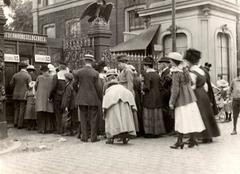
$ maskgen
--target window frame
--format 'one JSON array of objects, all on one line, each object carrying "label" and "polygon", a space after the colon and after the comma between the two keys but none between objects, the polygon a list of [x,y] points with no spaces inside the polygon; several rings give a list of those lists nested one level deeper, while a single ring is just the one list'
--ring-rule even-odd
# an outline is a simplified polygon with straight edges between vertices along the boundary
[{"label": "window frame", "polygon": [[[56,24],[54,23],[49,24],[43,25],[43,34],[44,34],[48,36],[48,38],[54,38],[55,40],[56,36]],[[54,28],[54,37],[49,37],[47,34],[46,29],[48,28]]]}]

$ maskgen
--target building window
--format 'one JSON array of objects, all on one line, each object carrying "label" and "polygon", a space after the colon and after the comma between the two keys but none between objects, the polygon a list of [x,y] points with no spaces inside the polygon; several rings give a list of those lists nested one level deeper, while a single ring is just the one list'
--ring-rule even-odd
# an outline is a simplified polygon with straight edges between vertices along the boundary
[{"label": "building window", "polygon": [[81,28],[80,19],[78,18],[74,19],[73,19],[66,21],[65,25],[66,33],[65,32],[66,36],[67,37],[75,37],[81,34]]},{"label": "building window", "polygon": [[48,25],[44,25],[43,28],[43,34],[47,35],[49,38],[56,38],[56,31],[55,24],[46,24]]},{"label": "building window", "polygon": [[129,25],[129,31],[139,30],[144,29],[144,22],[143,18],[139,16],[138,11],[139,10],[130,10],[132,11],[128,11]]},{"label": "building window", "polygon": [[228,81],[230,77],[228,76],[230,75],[229,70],[229,59],[230,55],[229,40],[229,35],[225,33],[221,32],[217,34],[217,58],[218,58],[216,62],[216,69],[218,77],[220,77]]},{"label": "building window", "polygon": [[[187,46],[188,42],[187,44],[187,36],[183,33],[177,33],[176,38],[176,40],[177,52],[181,53],[183,56],[188,47]],[[170,35],[166,35],[163,39],[163,55],[167,55],[168,53],[172,51],[172,36]]]}]

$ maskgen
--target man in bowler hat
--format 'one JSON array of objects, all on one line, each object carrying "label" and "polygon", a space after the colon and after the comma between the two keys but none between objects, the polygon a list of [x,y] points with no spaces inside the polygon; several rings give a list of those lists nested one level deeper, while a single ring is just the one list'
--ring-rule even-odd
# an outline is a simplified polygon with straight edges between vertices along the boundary
[{"label": "man in bowler hat", "polygon": [[25,114],[26,106],[26,101],[25,94],[28,89],[29,86],[28,86],[31,81],[31,77],[27,71],[27,68],[28,64],[24,62],[20,62],[19,67],[20,71],[19,72],[14,74],[10,82],[10,85],[13,86],[14,90],[13,91],[14,109],[14,127],[18,127],[19,129],[23,128],[24,114]]},{"label": "man in bowler hat", "polygon": [[93,55],[87,54],[85,54],[83,60],[85,65],[75,73],[75,78],[74,87],[77,92],[76,99],[76,105],[79,106],[80,111],[81,129],[81,141],[86,142],[88,141],[88,121],[91,129],[91,142],[95,142],[98,141],[97,136],[98,113],[98,107],[100,106],[102,94],[101,87],[99,81],[99,73],[92,67],[94,60],[94,59]]}]

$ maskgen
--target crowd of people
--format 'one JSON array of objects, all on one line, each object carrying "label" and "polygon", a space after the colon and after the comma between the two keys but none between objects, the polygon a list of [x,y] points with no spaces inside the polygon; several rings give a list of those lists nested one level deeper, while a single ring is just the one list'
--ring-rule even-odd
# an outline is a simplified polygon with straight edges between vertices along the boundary
[{"label": "crowd of people", "polygon": [[[94,56],[87,54],[83,57],[84,66],[78,70],[70,71],[65,62],[59,62],[57,69],[50,64],[40,66],[41,74],[36,77],[34,75],[35,68],[31,65],[20,63],[20,71],[14,75],[10,83],[14,87],[13,96],[15,103],[14,126],[18,128],[26,127],[30,130],[38,130],[39,133],[53,133],[65,135],[74,135],[77,133],[82,142],[95,142],[99,141],[98,135],[104,135],[107,139],[106,144],[113,144],[115,140],[127,144],[129,140],[137,136],[143,136],[146,138],[156,138],[166,135],[177,135],[177,142],[171,146],[172,149],[182,148],[186,145],[191,148],[197,145],[199,141],[206,143],[211,143],[214,137],[220,136],[220,132],[215,119],[218,110],[213,92],[209,71],[210,66],[200,66],[201,52],[195,49],[188,49],[184,55],[173,51],[163,58],[158,61],[158,69],[155,69],[155,60],[151,57],[145,57],[142,63],[143,67],[142,72],[137,72],[134,66],[128,64],[128,58],[124,55],[117,57],[118,69],[113,69],[107,68],[104,61],[95,62]],[[232,134],[237,134],[236,126],[240,103],[238,91],[240,83],[238,79],[233,81],[228,94],[234,93],[233,107],[234,129]],[[183,137],[189,137],[185,142]]]}]

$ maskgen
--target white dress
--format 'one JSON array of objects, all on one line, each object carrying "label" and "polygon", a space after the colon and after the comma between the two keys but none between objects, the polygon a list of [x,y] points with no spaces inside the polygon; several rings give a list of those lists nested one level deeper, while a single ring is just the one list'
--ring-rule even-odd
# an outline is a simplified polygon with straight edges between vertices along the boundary
[{"label": "white dress", "polygon": [[185,134],[197,132],[201,132],[206,129],[205,128],[204,124],[201,117],[199,109],[196,102],[194,102],[183,106],[177,107],[175,109],[175,131]]},{"label": "white dress", "polygon": [[107,137],[108,138],[112,138],[122,133],[128,133],[129,135],[136,136],[136,132],[133,113],[132,109],[136,110],[136,105],[134,99],[134,98],[131,92],[121,85],[113,85],[107,89],[105,94],[103,98],[103,109],[105,109],[105,130]]}]

